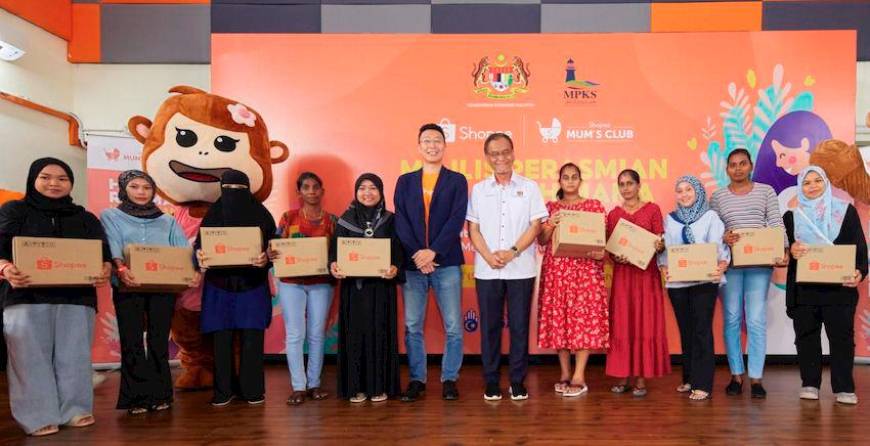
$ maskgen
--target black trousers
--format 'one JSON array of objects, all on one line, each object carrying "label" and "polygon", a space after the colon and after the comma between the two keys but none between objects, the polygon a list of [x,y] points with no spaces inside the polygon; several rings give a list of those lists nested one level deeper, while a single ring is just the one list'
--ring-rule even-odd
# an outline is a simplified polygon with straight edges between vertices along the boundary
[{"label": "black trousers", "polygon": [[682,288],[668,288],[668,293],[674,310],[680,333],[682,353],[682,382],[691,384],[691,388],[707,392],[712,392],[715,363],[714,339],[712,329],[714,311],[718,290],[718,284],[708,283]]},{"label": "black trousers", "polygon": [[[172,380],[168,360],[169,333],[174,310],[176,297],[172,294],[141,293],[120,293],[115,290],[113,297],[119,333],[121,352],[121,379],[117,404],[117,409],[146,408],[172,402],[173,398]],[[145,341],[143,345],[143,336],[146,332]]]},{"label": "black trousers", "polygon": [[[214,355],[214,401],[219,402],[226,401],[234,394],[247,401],[254,401],[263,398],[265,392],[264,371],[264,330],[253,329],[220,330],[213,333]],[[234,356],[233,342],[235,333],[238,333],[240,341],[238,375],[234,375]]]},{"label": "black trousers", "polygon": [[481,323],[481,354],[485,383],[498,383],[500,379],[501,342],[504,323],[505,301],[507,299],[507,312],[510,341],[509,357],[510,363],[510,383],[523,383],[526,376],[528,364],[528,345],[530,308],[534,282],[534,278],[528,279],[502,280],[486,280],[476,279],[476,285]]},{"label": "black trousers", "polygon": [[829,340],[831,367],[831,385],[834,393],[844,392],[854,393],[853,369],[855,349],[854,336],[854,318],[856,309],[856,305],[830,305],[826,306],[798,305],[793,310],[793,324],[795,332],[795,339],[802,382],[802,386],[820,388],[822,371],[821,359],[822,357],[821,330],[823,323]]}]

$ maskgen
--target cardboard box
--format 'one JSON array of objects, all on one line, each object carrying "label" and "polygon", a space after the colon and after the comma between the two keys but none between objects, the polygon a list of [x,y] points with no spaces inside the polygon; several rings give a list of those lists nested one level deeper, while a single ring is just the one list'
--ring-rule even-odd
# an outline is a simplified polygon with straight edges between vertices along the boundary
[{"label": "cardboard box", "polygon": [[633,265],[641,269],[646,269],[650,261],[656,252],[655,247],[656,242],[660,237],[633,223],[624,219],[620,219],[617,223],[607,242],[605,249],[612,254],[623,256]]},{"label": "cardboard box", "polygon": [[601,213],[579,211],[559,210],[561,216],[560,223],[555,230],[552,237],[552,252],[554,256],[567,257],[580,257],[591,251],[605,248],[605,215]]},{"label": "cardboard box", "polygon": [[31,283],[29,287],[75,286],[89,286],[101,275],[103,266],[102,245],[101,240],[62,238],[32,237],[13,237],[13,262],[20,271],[30,276]]},{"label": "cardboard box", "polygon": [[201,237],[201,247],[207,259],[204,266],[211,267],[244,266],[252,265],[258,256],[263,252],[262,243],[262,236],[259,227],[209,227],[200,229]]},{"label": "cardboard box", "polygon": [[324,237],[275,239],[270,241],[270,248],[278,252],[279,256],[273,263],[275,276],[280,278],[287,277],[299,277],[324,275],[328,274],[328,239]]},{"label": "cardboard box", "polygon": [[718,245],[713,243],[696,244],[691,244],[679,245],[668,247],[668,273],[670,277],[670,282],[690,282],[694,281],[711,282],[711,275],[715,273],[718,266]]},{"label": "cardboard box", "polygon": [[131,244],[125,247],[125,261],[135,280],[141,286],[132,288],[121,284],[121,290],[125,292],[180,292],[186,290],[194,277],[193,257],[192,248],[135,244]]},{"label": "cardboard box", "polygon": [[732,231],[740,235],[739,241],[733,245],[731,250],[732,256],[732,265],[736,267],[751,266],[771,266],[784,256],[784,233],[783,228],[775,227],[771,228],[751,228],[737,229]]},{"label": "cardboard box", "polygon": [[796,278],[797,282],[812,283],[824,283],[841,284],[851,279],[856,269],[856,245],[808,245],[806,254],[798,259],[797,264]]},{"label": "cardboard box", "polygon": [[391,252],[390,239],[380,238],[352,238],[338,237],[337,242],[337,260],[338,266],[344,275],[348,277],[380,277],[388,272],[391,263]]}]

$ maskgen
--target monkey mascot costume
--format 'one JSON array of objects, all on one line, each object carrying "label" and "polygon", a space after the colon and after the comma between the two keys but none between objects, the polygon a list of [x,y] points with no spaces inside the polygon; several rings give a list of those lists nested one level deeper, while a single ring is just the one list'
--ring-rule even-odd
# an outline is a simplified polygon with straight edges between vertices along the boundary
[{"label": "monkey mascot costume", "polygon": [[[194,87],[177,86],[170,89],[169,93],[176,93],[161,104],[153,120],[140,116],[130,118],[127,129],[143,145],[142,158],[143,169],[155,180],[158,194],[174,206],[174,215],[190,240],[195,239],[202,219],[211,204],[220,197],[220,178],[227,169],[234,169],[244,172],[250,180],[251,193],[261,202],[270,195],[272,187],[272,165],[285,161],[289,155],[288,147],[282,142],[269,140],[266,126],[260,114],[238,101],[207,93]],[[211,345],[200,332],[201,286],[180,294],[172,321],[171,336],[179,348],[178,354],[183,370],[174,383],[178,390],[193,390],[211,387],[213,383],[213,353]]]}]

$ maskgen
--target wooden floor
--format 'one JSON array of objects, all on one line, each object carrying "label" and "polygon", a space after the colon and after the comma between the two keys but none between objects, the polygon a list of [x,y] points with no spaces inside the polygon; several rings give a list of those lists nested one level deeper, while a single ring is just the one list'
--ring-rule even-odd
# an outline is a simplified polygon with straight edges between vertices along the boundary
[{"label": "wooden floor", "polygon": [[[0,374],[0,440],[4,444],[36,443],[43,444],[210,444],[389,444],[410,441],[414,444],[548,444],[565,443],[670,445],[683,444],[830,444],[839,443],[870,444],[870,366],[856,366],[857,393],[863,402],[851,407],[834,403],[826,370],[820,402],[798,400],[796,393],[800,383],[797,366],[767,366],[764,382],[769,393],[767,400],[750,400],[748,392],[739,397],[726,397],[723,390],[729,374],[725,366],[718,366],[713,401],[691,402],[673,390],[678,384],[679,366],[671,376],[649,382],[650,394],[644,399],[609,393],[613,380],[603,377],[603,366],[593,365],[588,379],[590,394],[577,398],[559,398],[551,389],[558,376],[558,365],[532,366],[527,382],[531,399],[518,403],[507,399],[493,403],[483,401],[479,364],[463,367],[459,401],[441,401],[437,367],[430,367],[430,377],[436,377],[425,399],[412,404],[395,401],[355,404],[333,398],[290,408],[284,403],[289,393],[286,365],[267,365],[267,401],[263,407],[237,403],[220,409],[209,406],[210,392],[180,393],[172,410],[133,417],[114,409],[119,380],[118,372],[108,374],[108,380],[95,390],[96,425],[83,429],[63,429],[59,434],[41,439],[26,438],[10,416],[5,375]],[[335,365],[326,365],[325,383],[335,383]]]}]

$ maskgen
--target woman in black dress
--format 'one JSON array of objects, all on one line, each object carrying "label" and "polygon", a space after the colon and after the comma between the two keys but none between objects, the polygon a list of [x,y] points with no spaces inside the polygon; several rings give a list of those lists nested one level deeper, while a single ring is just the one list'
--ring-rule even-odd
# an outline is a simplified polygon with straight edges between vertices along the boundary
[{"label": "woman in black dress", "polygon": [[[339,220],[330,244],[330,272],[341,281],[339,318],[338,371],[338,395],[353,402],[362,402],[369,398],[374,402],[380,402],[398,394],[400,390],[399,378],[397,328],[397,284],[403,282],[403,275],[396,265],[403,265],[403,251],[394,230],[394,215],[385,209],[382,179],[373,174],[367,173],[360,176],[355,183],[355,198]],[[391,239],[391,265],[388,272],[380,278],[350,278],[345,276],[337,265],[337,237],[382,238]]]}]

